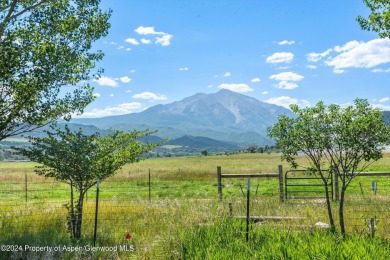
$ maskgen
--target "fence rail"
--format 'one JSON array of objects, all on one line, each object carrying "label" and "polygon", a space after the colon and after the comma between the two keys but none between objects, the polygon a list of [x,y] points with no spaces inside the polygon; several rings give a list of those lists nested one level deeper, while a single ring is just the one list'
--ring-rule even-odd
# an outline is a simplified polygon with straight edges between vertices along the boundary
[{"label": "fence rail", "polygon": [[[309,172],[302,170],[293,170],[287,171],[284,175],[282,165],[278,165],[278,173],[261,173],[239,174],[223,174],[221,165],[217,167],[217,182],[218,196],[221,201],[223,198],[223,179],[265,178],[278,178],[279,184],[277,188],[275,186],[275,190],[278,189],[279,194],[279,198],[281,202],[285,201],[289,197],[288,193],[290,192],[296,193],[296,190],[292,190],[288,191],[288,186],[312,187],[319,186],[324,186],[324,184],[304,184],[306,183],[295,184],[289,183],[288,180],[305,180],[314,179],[318,180],[321,178],[315,177],[287,177],[287,173],[292,172]],[[329,175],[330,183],[328,183],[329,190],[332,199],[338,201],[339,199],[340,190],[338,176],[338,175],[334,173]],[[390,172],[361,172],[354,175],[357,177],[386,177],[390,176]],[[377,183],[372,183],[373,191],[377,191]],[[306,193],[311,192],[305,189],[299,192]],[[318,199],[318,196],[314,197],[309,197],[307,195],[306,198],[311,198]],[[320,193],[325,191],[316,190],[315,193]],[[305,196],[299,196],[300,199],[304,199]]]},{"label": "fence rail", "polygon": [[[334,198],[333,179],[333,175],[328,172],[328,176],[322,176],[311,175],[307,176],[308,171],[304,170],[289,170],[284,174],[285,180],[285,199],[314,199],[312,198],[319,199],[328,196],[333,199]],[[290,176],[295,174],[298,174],[298,176]],[[318,194],[322,194],[324,197],[322,197]],[[317,188],[322,186],[322,189]],[[324,178],[326,182],[322,179]],[[326,190],[328,194],[324,191]]]},{"label": "fence rail", "polygon": [[241,174],[222,174],[222,167],[220,166],[217,167],[217,179],[218,195],[220,200],[222,200],[223,196],[223,190],[222,179],[227,178],[278,178],[279,180],[279,197],[281,201],[284,201],[283,184],[283,170],[281,165],[279,165],[278,168],[278,173],[261,173]]}]

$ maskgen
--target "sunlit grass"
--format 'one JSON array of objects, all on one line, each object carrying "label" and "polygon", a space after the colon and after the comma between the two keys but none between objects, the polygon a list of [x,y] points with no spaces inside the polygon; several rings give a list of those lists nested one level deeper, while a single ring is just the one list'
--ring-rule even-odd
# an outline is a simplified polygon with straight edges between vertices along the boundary
[{"label": "sunlit grass", "polygon": [[388,241],[383,239],[372,239],[364,235],[353,235],[343,238],[336,234],[333,234],[325,230],[314,229],[297,231],[288,227],[279,227],[263,225],[253,225],[249,234],[249,241],[246,243],[245,234],[245,222],[234,219],[225,218],[217,221],[214,226],[200,227],[195,229],[190,233],[183,233],[182,238],[182,250],[186,258],[191,259],[386,259],[390,253],[390,245]]},{"label": "sunlit grass", "polygon": [[[133,245],[136,252],[62,252],[55,255],[24,253],[3,253],[2,258],[46,258],[82,259],[86,258],[117,259],[137,258],[146,259],[178,259],[185,258],[212,259],[219,246],[231,247],[230,251],[221,254],[231,259],[236,252],[240,256],[258,256],[265,252],[265,246],[275,243],[270,252],[285,250],[295,252],[291,247],[298,246],[314,246],[305,240],[311,238],[319,243],[323,243],[322,238],[327,236],[318,235],[314,224],[318,222],[328,223],[325,201],[321,200],[291,200],[281,203],[278,196],[278,178],[251,179],[250,216],[262,216],[297,217],[297,219],[278,222],[269,221],[251,225],[251,236],[264,242],[264,247],[257,244],[247,244],[242,239],[242,221],[231,225],[232,230],[221,229],[222,221],[230,216],[229,203],[233,206],[232,216],[246,216],[246,179],[223,179],[223,201],[218,201],[216,168],[221,165],[223,173],[277,173],[277,165],[281,163],[279,154],[240,154],[228,156],[224,155],[200,157],[157,158],[142,161],[136,164],[126,166],[114,176],[102,182],[100,192],[97,245]],[[72,245],[91,245],[93,241],[96,190],[94,186],[88,193],[85,204],[82,241],[72,241],[67,231],[65,203],[69,200],[70,186],[34,174],[34,163],[0,163],[0,202],[1,244]],[[376,237],[388,238],[390,181],[388,177],[357,177],[349,187],[345,211],[347,234],[358,236],[345,241],[343,248],[349,243],[361,243],[373,249],[382,243],[378,240],[365,242],[369,233],[368,222],[372,217],[376,220]],[[382,171],[389,171],[390,154],[386,154],[383,159],[373,164],[369,170]],[[238,232],[237,241],[223,240],[225,244],[207,244],[209,240],[215,240],[224,234],[228,237],[231,232]],[[218,233],[201,241],[196,237],[199,232],[208,232],[208,227]],[[281,241],[290,241],[288,237],[293,237],[290,248],[283,248]],[[149,201],[149,191],[148,178],[149,168],[151,173],[151,201]],[[370,189],[373,180],[379,184],[376,194]],[[318,246],[312,253],[312,257],[319,257],[318,253],[323,247]],[[28,182],[27,203],[25,196],[25,178],[26,174]],[[338,203],[332,202],[333,212],[337,212]],[[329,235],[329,240],[334,242],[338,236]],[[264,232],[270,232],[269,240],[264,238]],[[125,238],[126,234],[132,234],[130,241]],[[326,242],[323,246],[332,246],[331,242]],[[283,161],[284,170],[290,169]],[[302,257],[297,252],[294,258]],[[328,250],[323,256],[329,257]],[[199,250],[191,251],[199,245]],[[363,253],[372,253],[371,249]],[[338,220],[335,213],[336,225]]]}]

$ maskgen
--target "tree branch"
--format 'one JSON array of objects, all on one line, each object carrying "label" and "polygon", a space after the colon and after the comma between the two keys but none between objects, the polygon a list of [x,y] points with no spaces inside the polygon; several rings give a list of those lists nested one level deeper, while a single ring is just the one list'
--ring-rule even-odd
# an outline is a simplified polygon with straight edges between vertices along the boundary
[{"label": "tree branch", "polygon": [[14,12],[16,5],[18,1],[19,0],[12,0],[14,1],[10,4],[8,12],[3,21],[1,22],[0,27],[0,36],[3,36],[3,33],[6,26],[6,23],[10,20],[10,16],[11,18],[13,12]]},{"label": "tree branch", "polygon": [[7,15],[1,23],[0,28],[0,36],[4,35],[3,34],[7,23],[12,20],[35,8],[39,6],[48,2],[53,1],[51,0],[42,0],[26,8],[15,14],[12,13],[15,11],[15,7],[19,0],[13,0],[9,8],[10,8]]},{"label": "tree branch", "polygon": [[13,1],[10,5],[9,7],[8,6],[3,10],[2,11],[6,10],[5,9],[9,8],[9,9],[7,14],[4,19],[2,23],[3,24],[10,20],[10,16],[11,17],[13,12],[14,12],[16,4],[17,4],[18,0],[13,0]]},{"label": "tree branch", "polygon": [[[19,16],[20,16],[25,13],[43,4],[54,0],[43,0],[35,4],[28,7],[16,14],[11,16],[8,20],[5,20],[5,22],[7,22]],[[16,0],[15,0],[13,1],[18,1]]]}]

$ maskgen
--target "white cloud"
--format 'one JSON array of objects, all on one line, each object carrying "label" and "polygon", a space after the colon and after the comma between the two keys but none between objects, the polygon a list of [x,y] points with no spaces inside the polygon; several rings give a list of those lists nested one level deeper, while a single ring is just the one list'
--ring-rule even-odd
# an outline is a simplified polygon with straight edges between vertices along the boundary
[{"label": "white cloud", "polygon": [[312,52],[308,54],[307,55],[307,60],[313,62],[317,62],[331,53],[332,49],[331,48],[321,53],[318,53]]},{"label": "white cloud", "polygon": [[133,45],[139,45],[139,43],[136,39],[132,38],[127,38],[125,41]]},{"label": "white cloud", "polygon": [[372,72],[377,73],[389,73],[390,72],[390,68],[386,69],[375,69],[371,70]]},{"label": "white cloud", "polygon": [[356,47],[360,44],[358,41],[354,40],[354,41],[347,42],[344,46],[338,46],[334,47],[334,51],[339,52],[345,52],[350,50]]},{"label": "white cloud", "polygon": [[[155,44],[159,44],[163,46],[169,46],[170,42],[173,37],[173,35],[163,32],[161,32],[155,31],[154,27],[149,27],[139,26],[135,31],[136,33],[140,35],[151,36],[157,36],[153,39],[143,38],[139,41],[144,44],[151,44],[153,41]],[[136,45],[140,44],[135,40],[136,39],[130,38],[126,40],[135,45]]]},{"label": "white cloud", "polygon": [[277,88],[290,90],[293,89],[297,88],[299,86],[294,82],[302,80],[305,77],[301,75],[293,72],[283,72],[281,73],[269,76],[269,78],[280,82],[277,82],[279,83],[272,85]]},{"label": "white cloud", "polygon": [[268,78],[273,79],[279,81],[299,81],[303,79],[305,77],[301,75],[293,72],[283,72],[278,74],[272,75]]},{"label": "white cloud", "polygon": [[98,83],[97,84],[101,85],[102,86],[118,87],[117,86],[118,84],[117,83],[114,79],[109,77],[103,76],[101,77],[97,80],[92,80]]},{"label": "white cloud", "polygon": [[292,104],[296,104],[298,103],[298,99],[291,98],[286,96],[283,96],[279,97],[274,97],[264,101],[271,104],[273,104],[285,107],[285,108],[289,108],[289,105]]},{"label": "white cloud", "polygon": [[131,103],[127,103],[119,104],[118,106],[114,107],[109,107],[102,109],[94,109],[91,111],[84,112],[81,116],[77,116],[77,117],[90,118],[94,118],[103,117],[107,116],[120,115],[142,111],[143,109],[141,104],[137,102],[133,102]]},{"label": "white cloud", "polygon": [[285,81],[282,81],[278,82],[279,83],[273,85],[274,87],[282,89],[294,89],[298,87],[298,85],[296,83],[292,82]]},{"label": "white cloud", "polygon": [[132,96],[134,98],[139,99],[143,99],[153,101],[161,100],[165,100],[168,98],[164,95],[157,95],[153,93],[149,92],[142,92],[144,93],[139,93]]},{"label": "white cloud", "polygon": [[152,43],[150,39],[141,38],[143,39],[139,40],[144,44],[151,44]]},{"label": "white cloud", "polygon": [[219,74],[213,76],[216,78],[221,77],[230,77],[232,74],[230,72],[226,72],[223,74],[217,75]]},{"label": "white cloud", "polygon": [[208,88],[212,88],[214,86],[212,85],[208,85]]},{"label": "white cloud", "polygon": [[278,105],[289,109],[289,105],[294,104],[296,104],[301,107],[305,107],[310,106],[310,102],[308,101],[303,99],[299,100],[294,98],[292,98],[285,96],[282,96],[278,97],[274,97],[264,101],[271,104],[273,104]]},{"label": "white cloud", "polygon": [[262,80],[259,78],[253,78],[251,81],[251,82],[256,83],[256,82],[260,82]]},{"label": "white cloud", "polygon": [[218,88],[223,89],[227,89],[236,92],[243,93],[253,91],[247,84],[228,84],[224,83],[219,85]]},{"label": "white cloud", "polygon": [[315,69],[318,67],[314,65],[307,65],[309,66],[305,66],[309,69]]},{"label": "white cloud", "polygon": [[122,77],[120,79],[121,82],[126,83],[130,82],[132,79],[126,76]]},{"label": "white cloud", "polygon": [[295,43],[295,41],[292,41],[284,40],[277,43],[280,45],[291,45]]},{"label": "white cloud", "polygon": [[129,90],[126,90],[126,93],[131,93],[133,91]]},{"label": "white cloud", "polygon": [[102,95],[99,93],[93,93],[93,96],[98,98],[99,97]]},{"label": "white cloud", "polygon": [[166,33],[163,32],[156,32],[154,28],[155,27],[147,27],[139,26],[136,30],[135,28],[135,32],[141,35],[162,35]]},{"label": "white cloud", "polygon": [[111,95],[110,93],[110,97],[114,97],[114,96],[113,92]]},{"label": "white cloud", "polygon": [[378,104],[372,104],[373,107],[378,108],[384,111],[390,111],[390,105]]},{"label": "white cloud", "polygon": [[163,46],[168,46],[170,45],[170,41],[173,37],[174,36],[169,34],[165,34],[161,37],[156,37],[155,40],[156,38],[155,44],[161,44]]},{"label": "white cloud", "polygon": [[345,70],[339,69],[334,69],[333,72],[337,74],[341,74],[345,72]]},{"label": "white cloud", "polygon": [[265,95],[269,93],[268,91],[265,91],[261,92],[261,94]]},{"label": "white cloud", "polygon": [[335,46],[341,53],[335,57],[330,59],[324,62],[329,66],[333,66],[335,69],[356,68],[370,68],[381,64],[390,63],[390,39],[375,39],[367,42],[361,42],[359,43],[355,41],[347,43],[342,47]]},{"label": "white cloud", "polygon": [[307,107],[311,106],[311,104],[308,100],[302,99],[301,99],[298,104],[299,106],[303,107]]},{"label": "white cloud", "polygon": [[117,43],[113,41],[109,42],[106,41],[102,43],[105,43],[103,44],[109,45],[113,45],[113,46],[117,45]]},{"label": "white cloud", "polygon": [[342,108],[346,108],[350,106],[354,106],[353,105],[351,102],[345,102],[347,103],[342,103],[338,105]]},{"label": "white cloud", "polygon": [[131,51],[131,48],[127,48],[124,50],[128,51]]},{"label": "white cloud", "polygon": [[135,73],[137,71],[133,69],[133,70],[128,71],[131,73]]},{"label": "white cloud", "polygon": [[292,61],[294,57],[294,54],[289,52],[277,52],[279,53],[275,53],[268,57],[267,56],[266,62],[271,63],[288,63]]},{"label": "white cloud", "polygon": [[385,102],[390,101],[390,98],[389,97],[385,97],[383,98],[382,98],[378,101],[382,103]]},{"label": "white cloud", "polygon": [[182,67],[184,68],[179,68],[180,71],[186,71],[190,70],[186,67]]}]

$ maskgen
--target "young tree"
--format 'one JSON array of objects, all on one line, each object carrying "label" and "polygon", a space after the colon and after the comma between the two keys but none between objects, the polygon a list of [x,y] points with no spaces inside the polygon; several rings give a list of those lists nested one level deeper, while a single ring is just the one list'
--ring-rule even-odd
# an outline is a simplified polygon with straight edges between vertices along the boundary
[{"label": "young tree", "polygon": [[353,106],[345,108],[335,105],[326,106],[321,102],[317,103],[315,107],[301,109],[296,105],[289,106],[298,117],[292,118],[284,116],[279,117],[278,123],[268,130],[269,136],[275,139],[277,143],[282,149],[282,158],[288,161],[293,167],[297,167],[296,158],[299,152],[303,153],[324,182],[328,212],[331,228],[335,231],[335,226],[327,188],[328,181],[325,172],[335,173],[341,181],[342,186],[339,207],[339,221],[341,233],[345,235],[344,210],[345,193],[351,181],[369,166],[373,162],[382,157],[383,146],[387,143],[390,133],[390,127],[386,126],[382,120],[383,114],[379,109],[372,108],[366,99],[356,99]]},{"label": "young tree", "polygon": [[256,153],[258,149],[258,146],[254,144],[252,145],[250,145],[247,149],[246,148],[247,152],[252,153]]},{"label": "young tree", "polygon": [[363,18],[362,16],[358,16],[356,20],[358,21],[362,29],[364,30],[377,32],[381,38],[390,38],[390,0],[364,0],[367,7],[371,10],[371,14],[369,15],[368,19]]},{"label": "young tree", "polygon": [[[48,136],[43,138],[31,137],[32,146],[28,148],[16,148],[19,152],[33,161],[43,165],[36,167],[36,174],[54,178],[59,181],[65,182],[71,186],[71,198],[68,206],[69,214],[69,229],[74,239],[81,239],[81,233],[84,196],[89,189],[96,184],[97,178],[101,181],[115,174],[117,170],[128,163],[134,163],[139,161],[141,155],[150,151],[157,146],[161,144],[142,143],[138,139],[154,132],[147,131],[134,131],[129,133],[125,133],[120,131],[114,131],[106,136],[102,136],[98,133],[90,135],[84,135],[81,129],[77,132],[72,132],[66,125],[64,130],[56,129],[54,133],[45,130]],[[73,188],[77,191],[78,197],[74,199],[73,192]]]},{"label": "young tree", "polygon": [[[91,71],[97,61],[102,60],[103,54],[99,51],[91,52],[92,42],[108,34],[110,12],[102,12],[99,8],[99,0],[5,0],[0,2],[0,140],[16,135],[31,131],[60,118],[70,119],[72,113],[82,113],[87,104],[93,101],[93,88],[86,82],[92,78]],[[99,71],[94,77],[98,77]]]}]

